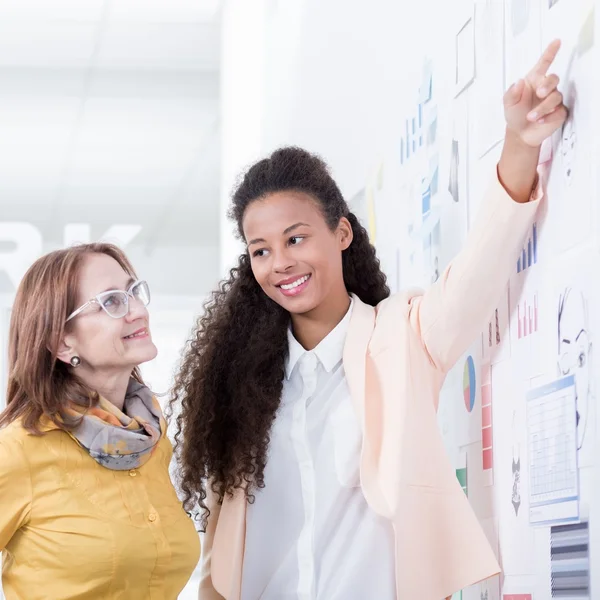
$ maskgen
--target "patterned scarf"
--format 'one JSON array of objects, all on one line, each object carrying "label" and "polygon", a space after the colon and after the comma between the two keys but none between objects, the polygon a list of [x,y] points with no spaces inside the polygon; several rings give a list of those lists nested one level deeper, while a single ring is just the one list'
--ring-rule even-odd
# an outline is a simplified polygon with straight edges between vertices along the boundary
[{"label": "patterned scarf", "polygon": [[82,408],[72,408],[68,411],[72,416],[84,415],[81,423],[68,434],[101,465],[112,470],[127,470],[138,468],[147,462],[167,428],[159,403],[147,387],[131,379],[127,389],[123,410],[120,410],[107,400],[100,397],[98,404],[86,411]]}]

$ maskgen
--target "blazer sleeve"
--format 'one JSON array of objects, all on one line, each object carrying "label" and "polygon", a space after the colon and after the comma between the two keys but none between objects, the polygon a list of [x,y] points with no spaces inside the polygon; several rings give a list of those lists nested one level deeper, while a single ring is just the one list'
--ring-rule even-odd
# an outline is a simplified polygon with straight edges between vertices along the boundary
[{"label": "blazer sleeve", "polygon": [[517,260],[526,234],[533,222],[543,194],[539,179],[528,203],[516,203],[502,186],[496,173],[487,191],[480,211],[468,236],[464,247],[446,269],[438,281],[422,294],[413,296],[409,301],[409,319],[412,327],[420,337],[431,360],[438,369],[445,373],[450,369],[482,330],[506,287],[511,274],[516,268]]},{"label": "blazer sleeve", "polygon": [[2,509],[0,513],[0,550],[4,550],[16,532],[28,522],[30,516],[32,504],[32,486],[29,466],[21,444],[15,440],[0,440],[0,505]]},{"label": "blazer sleeve", "polygon": [[212,548],[217,524],[221,507],[216,500],[208,485],[207,501],[207,505],[210,511],[206,531],[203,536],[200,564],[200,579],[198,600],[225,600],[215,589],[212,583],[211,574],[211,562]]}]

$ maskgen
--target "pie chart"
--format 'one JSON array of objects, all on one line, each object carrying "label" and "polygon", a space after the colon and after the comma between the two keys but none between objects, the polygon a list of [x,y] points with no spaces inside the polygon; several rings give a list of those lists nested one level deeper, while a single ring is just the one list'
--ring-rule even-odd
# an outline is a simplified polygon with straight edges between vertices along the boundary
[{"label": "pie chart", "polygon": [[465,406],[469,413],[473,411],[475,400],[476,385],[475,374],[475,368],[472,356],[468,356],[464,366],[463,379],[463,390]]}]

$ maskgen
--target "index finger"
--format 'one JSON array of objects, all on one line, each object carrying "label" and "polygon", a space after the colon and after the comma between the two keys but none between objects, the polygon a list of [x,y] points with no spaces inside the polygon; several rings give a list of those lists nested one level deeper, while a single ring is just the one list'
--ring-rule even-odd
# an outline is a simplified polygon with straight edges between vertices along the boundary
[{"label": "index finger", "polygon": [[561,46],[561,41],[558,39],[553,40],[545,50],[537,63],[530,72],[530,74],[538,77],[545,75],[553,62]]}]

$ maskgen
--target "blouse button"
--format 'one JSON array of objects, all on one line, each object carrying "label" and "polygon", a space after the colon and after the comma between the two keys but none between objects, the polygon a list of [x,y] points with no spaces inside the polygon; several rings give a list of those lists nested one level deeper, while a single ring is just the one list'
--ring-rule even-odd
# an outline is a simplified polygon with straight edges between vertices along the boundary
[{"label": "blouse button", "polygon": [[129,474],[132,477],[136,477],[137,475],[137,471],[135,470],[131,470],[130,469]]},{"label": "blouse button", "polygon": [[151,522],[155,522],[157,518],[157,515],[154,513],[149,513],[148,518],[149,521]]}]

